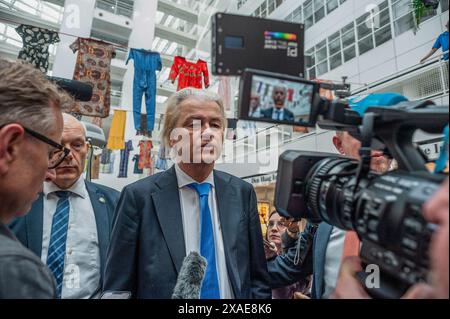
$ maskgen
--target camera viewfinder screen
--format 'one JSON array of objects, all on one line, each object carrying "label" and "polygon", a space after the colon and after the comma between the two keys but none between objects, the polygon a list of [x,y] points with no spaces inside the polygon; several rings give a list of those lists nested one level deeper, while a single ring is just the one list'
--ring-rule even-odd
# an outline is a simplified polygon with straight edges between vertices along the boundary
[{"label": "camera viewfinder screen", "polygon": [[296,124],[309,123],[314,91],[314,85],[309,83],[302,83],[293,81],[283,80],[258,75],[254,75],[252,79],[252,85],[249,109],[249,118]]}]

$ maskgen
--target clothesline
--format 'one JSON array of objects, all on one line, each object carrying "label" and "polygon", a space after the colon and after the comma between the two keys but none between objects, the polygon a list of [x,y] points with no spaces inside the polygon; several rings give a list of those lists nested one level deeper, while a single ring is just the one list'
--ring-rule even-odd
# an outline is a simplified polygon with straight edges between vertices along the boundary
[{"label": "clothesline", "polygon": [[[136,48],[131,48],[131,47],[115,43],[114,43],[100,39],[91,37],[90,39],[102,42],[106,44],[111,45],[117,49],[122,49],[126,51],[127,51],[131,49],[138,49]],[[58,34],[63,35],[70,36],[76,38],[80,38],[80,37],[73,34],[63,32],[52,29],[44,28],[31,24],[25,24],[32,27],[34,27],[39,28],[58,33]],[[11,24],[17,26],[19,26],[23,23],[19,23],[15,21],[3,18],[0,18],[0,22]],[[174,58],[179,55],[168,54],[164,53],[157,52],[158,51],[148,50],[151,51],[156,52],[166,56]],[[209,63],[211,63],[211,61],[209,60],[203,60]]]}]

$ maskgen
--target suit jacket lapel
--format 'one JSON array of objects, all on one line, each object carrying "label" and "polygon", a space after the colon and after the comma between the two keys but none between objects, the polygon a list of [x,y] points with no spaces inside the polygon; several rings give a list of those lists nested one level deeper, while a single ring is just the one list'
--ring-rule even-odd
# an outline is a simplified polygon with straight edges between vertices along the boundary
[{"label": "suit jacket lapel", "polygon": [[319,299],[321,298],[323,291],[324,275],[325,271],[326,253],[327,248],[330,237],[333,227],[326,223],[321,223],[317,231],[313,251],[314,254],[313,259],[314,264],[313,268],[314,272],[314,285],[315,297]]},{"label": "suit jacket lapel", "polygon": [[230,176],[221,174],[220,172],[214,171],[216,193],[219,216],[222,232],[227,268],[231,284],[232,284],[235,295],[238,298],[241,287],[241,282],[238,270],[237,242],[239,234],[240,215],[236,211],[242,209],[240,205],[234,202],[236,195],[233,188],[230,184]]},{"label": "suit jacket lapel", "polygon": [[104,196],[94,184],[86,181],[86,187],[89,194],[95,217],[97,229],[97,233],[99,244],[101,266],[102,274],[106,260],[106,256],[109,243],[110,235],[110,223],[108,211],[108,207]]},{"label": "suit jacket lapel", "polygon": [[43,227],[43,201],[44,195],[40,193],[38,200],[34,202],[32,208],[30,212],[26,217],[27,240],[28,248],[36,254],[40,259],[42,251]]},{"label": "suit jacket lapel", "polygon": [[178,185],[174,166],[172,168],[162,174],[156,182],[161,191],[151,194],[154,202],[157,215],[163,234],[166,243],[169,249],[170,254],[176,269],[179,272],[186,254],[186,248],[185,244],[181,209]]}]

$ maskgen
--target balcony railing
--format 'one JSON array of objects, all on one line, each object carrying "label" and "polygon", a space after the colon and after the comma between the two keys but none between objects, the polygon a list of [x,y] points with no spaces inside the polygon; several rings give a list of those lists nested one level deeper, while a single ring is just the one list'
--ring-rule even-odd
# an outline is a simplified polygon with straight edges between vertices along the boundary
[{"label": "balcony railing", "polygon": [[134,7],[133,0],[97,0],[96,5],[97,8],[107,11],[116,15],[120,15],[125,16],[132,19],[133,15]]},{"label": "balcony railing", "polygon": [[374,93],[393,92],[403,94],[411,100],[417,100],[432,99],[441,96],[449,95],[449,66],[448,61],[444,61],[443,57],[446,52],[423,64],[418,64],[372,83],[366,84],[352,92],[353,95]]}]

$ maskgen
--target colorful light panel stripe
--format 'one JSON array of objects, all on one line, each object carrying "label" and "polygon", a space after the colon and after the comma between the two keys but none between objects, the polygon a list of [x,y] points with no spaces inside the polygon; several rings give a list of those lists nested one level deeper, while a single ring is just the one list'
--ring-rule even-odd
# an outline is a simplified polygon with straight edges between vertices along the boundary
[{"label": "colorful light panel stripe", "polygon": [[286,33],[276,32],[272,32],[266,31],[265,34],[266,37],[270,37],[276,39],[292,41],[296,41],[297,40],[297,36],[296,34]]}]

